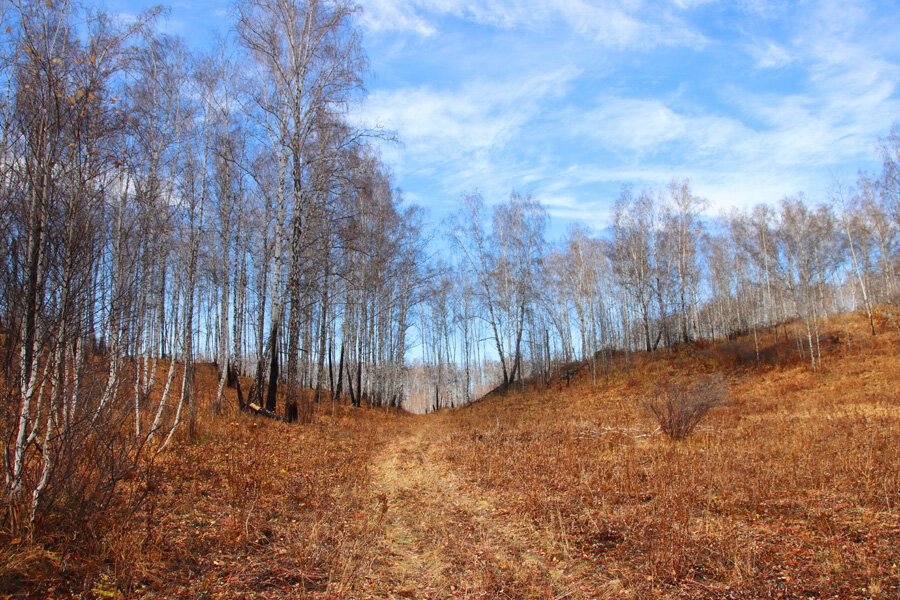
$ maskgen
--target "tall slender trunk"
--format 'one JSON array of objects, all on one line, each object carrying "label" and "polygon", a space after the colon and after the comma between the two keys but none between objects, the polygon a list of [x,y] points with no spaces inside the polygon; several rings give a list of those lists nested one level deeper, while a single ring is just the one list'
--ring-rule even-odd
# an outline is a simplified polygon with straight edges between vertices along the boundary
[{"label": "tall slender trunk", "polygon": [[872,335],[875,336],[876,332],[873,315],[870,303],[867,289],[857,257],[854,243],[849,224],[845,214],[843,220],[845,232],[847,236],[852,261],[854,268],[864,301],[864,306],[866,310]]},{"label": "tall slender trunk", "polygon": [[[288,342],[285,401],[285,417],[288,422],[293,422],[297,420],[299,413],[298,409],[299,385],[298,379],[299,343],[302,306],[302,250],[303,216],[298,202],[292,230],[291,245],[291,263],[288,280],[288,289],[290,314],[286,333]],[[295,186],[299,186],[298,176],[295,174]],[[295,190],[295,194],[299,196],[299,192]]]},{"label": "tall slender trunk", "polygon": [[338,370],[338,376],[337,387],[335,391],[335,395],[339,400],[342,394],[343,380],[343,375],[345,360],[345,345],[342,339],[339,361]]},{"label": "tall slender trunk", "polygon": [[266,409],[273,412],[276,410],[279,372],[279,354],[278,341],[279,327],[278,320],[273,319],[268,346],[269,364],[269,373],[268,386],[266,396]]},{"label": "tall slender trunk", "polygon": [[314,401],[319,404],[321,398],[322,384],[324,377],[324,368],[327,339],[328,299],[328,269],[326,266],[325,278],[322,295],[321,318],[321,322],[317,371],[316,382],[316,387]]}]

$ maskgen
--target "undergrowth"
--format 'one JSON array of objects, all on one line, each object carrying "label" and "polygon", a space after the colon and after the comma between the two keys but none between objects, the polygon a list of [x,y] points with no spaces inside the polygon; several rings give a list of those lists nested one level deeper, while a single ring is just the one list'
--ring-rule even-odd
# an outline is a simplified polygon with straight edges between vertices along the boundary
[{"label": "undergrowth", "polygon": [[383,422],[400,416],[372,410],[356,413],[344,405],[318,404],[313,423],[302,426],[285,424],[237,411],[234,398],[217,417],[210,401],[216,386],[213,365],[198,368],[200,407],[196,437],[190,439],[185,428],[177,433],[172,448],[155,459],[149,477],[127,480],[117,489],[120,497],[142,496],[141,508],[135,513],[122,501],[121,510],[107,509],[92,525],[93,535],[86,539],[75,530],[62,527],[57,531],[74,531],[69,537],[37,536],[31,540],[0,534],[0,593],[15,597],[154,598],[296,598],[346,588],[367,564],[366,545],[376,531],[378,515],[370,510],[368,465]]}]

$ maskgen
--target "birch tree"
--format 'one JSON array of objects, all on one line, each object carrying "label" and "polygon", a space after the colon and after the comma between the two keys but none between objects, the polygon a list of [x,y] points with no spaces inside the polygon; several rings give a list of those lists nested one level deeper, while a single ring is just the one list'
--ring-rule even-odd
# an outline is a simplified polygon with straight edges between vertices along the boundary
[{"label": "birch tree", "polygon": [[[309,200],[304,190],[306,160],[304,154],[317,111],[346,102],[353,92],[361,88],[360,75],[364,62],[352,20],[356,6],[342,0],[246,0],[238,5],[238,39],[255,61],[267,93],[257,95],[258,108],[265,113],[264,121],[270,130],[268,135],[278,149],[284,188],[279,177],[279,207],[276,225],[275,280],[267,355],[270,362],[266,408],[274,411],[278,386],[278,342],[285,308],[279,289],[283,256],[279,241],[287,236],[287,211],[291,212],[290,235],[290,267],[288,285],[290,300],[300,304],[301,265],[304,224]],[[300,308],[291,306],[292,316],[288,326],[288,338],[296,336],[300,325]],[[289,382],[290,403],[295,401],[293,382]]]}]

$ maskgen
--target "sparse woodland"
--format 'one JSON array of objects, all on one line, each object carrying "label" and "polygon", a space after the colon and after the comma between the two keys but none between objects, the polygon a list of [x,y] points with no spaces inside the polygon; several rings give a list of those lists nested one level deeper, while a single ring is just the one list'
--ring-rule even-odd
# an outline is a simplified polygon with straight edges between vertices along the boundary
[{"label": "sparse woodland", "polygon": [[[0,528],[0,597],[364,597],[589,598],[894,597],[900,587],[900,462],[894,450],[900,429],[900,128],[873,142],[884,168],[813,202],[797,192],[778,203],[712,217],[707,203],[676,177],[665,189],[623,189],[602,232],[575,225],[559,240],[549,239],[549,217],[536,198],[516,191],[500,202],[465,192],[453,217],[431,229],[423,209],[404,202],[377,150],[391,132],[358,128],[348,117],[350,106],[365,101],[366,61],[354,3],[341,0],[241,0],[234,5],[234,29],[205,55],[158,31],[161,9],[123,23],[85,4],[41,1],[0,2],[0,261],[0,411],[4,476]],[[709,403],[676,443],[660,437],[651,403],[705,394]]]}]

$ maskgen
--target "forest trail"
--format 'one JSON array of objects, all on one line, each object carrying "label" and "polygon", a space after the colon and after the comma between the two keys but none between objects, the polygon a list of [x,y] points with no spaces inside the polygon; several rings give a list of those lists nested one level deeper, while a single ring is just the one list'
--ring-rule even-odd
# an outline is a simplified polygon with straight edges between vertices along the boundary
[{"label": "forest trail", "polygon": [[448,415],[439,414],[411,419],[397,428],[397,432],[374,458],[372,471],[373,487],[382,516],[381,528],[374,547],[368,586],[375,598],[577,598],[582,596],[578,581],[591,566],[568,558],[563,535],[539,527],[508,509],[491,493],[463,480],[444,451],[452,441]]}]

